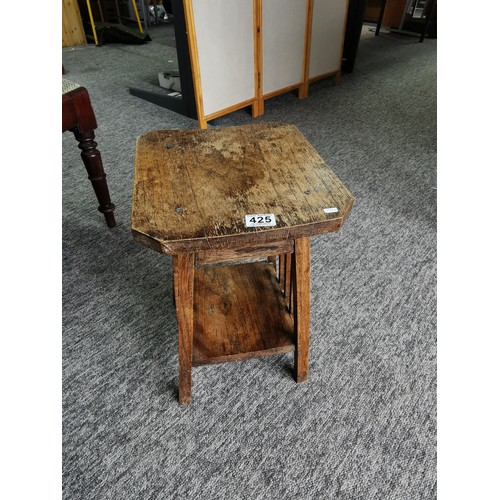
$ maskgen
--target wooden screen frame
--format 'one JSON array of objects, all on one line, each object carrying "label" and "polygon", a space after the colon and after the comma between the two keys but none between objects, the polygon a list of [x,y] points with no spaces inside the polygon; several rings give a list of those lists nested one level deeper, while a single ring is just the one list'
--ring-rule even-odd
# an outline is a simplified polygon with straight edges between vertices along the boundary
[{"label": "wooden screen frame", "polygon": [[[305,23],[306,23],[304,41],[302,79],[296,84],[280,89],[275,90],[263,95],[262,82],[263,73],[262,34],[262,0],[253,0],[253,31],[254,61],[254,82],[255,96],[250,99],[240,102],[206,115],[204,110],[204,106],[197,38],[192,0],[183,0],[184,5],[186,28],[193,79],[194,93],[199,127],[205,130],[208,126],[208,121],[247,107],[251,107],[251,117],[257,117],[264,114],[264,101],[280,94],[295,90],[299,99],[303,99],[308,96],[310,83],[329,77],[335,77],[336,84],[340,84],[341,67],[336,71],[309,78],[309,69],[314,8],[314,0],[307,0]],[[346,4],[344,20],[344,26],[340,48],[340,61],[342,56],[349,3],[350,0],[346,0]]]},{"label": "wooden screen frame", "polygon": [[[341,74],[343,50],[345,39],[345,33],[347,22],[348,13],[349,5],[349,0],[345,0],[345,11],[343,27],[342,40],[340,47],[339,54],[340,62],[339,69],[335,71],[331,72],[324,73],[313,77],[309,77],[309,66],[307,69],[307,90],[310,83],[311,83],[330,77],[334,77],[336,85],[339,85],[341,80]],[[312,35],[312,29],[313,11],[313,7],[310,14],[311,16],[310,23],[311,21],[311,37]],[[309,41],[309,52],[308,57],[310,60],[311,39]],[[313,5],[315,0],[310,0]]]},{"label": "wooden screen frame", "polygon": [[230,113],[246,107],[251,106],[253,117],[259,116],[259,112],[260,108],[259,103],[261,99],[260,80],[261,52],[260,36],[261,18],[255,13],[258,13],[258,4],[262,0],[253,0],[253,34],[254,56],[254,97],[250,99],[237,103],[209,114],[205,114],[204,107],[198,48],[192,0],[183,0],[184,4],[187,34],[188,38],[191,63],[193,75],[193,82],[199,127],[205,130],[208,126],[208,121]]},{"label": "wooden screen frame", "polygon": [[[311,14],[311,8],[312,0],[304,0],[304,37],[302,47],[302,62],[300,72],[300,80],[292,84],[263,93],[263,100],[266,100],[275,96],[297,89],[303,88],[306,81],[304,68],[308,63],[308,57],[309,51],[308,51],[310,35],[310,25],[309,18]],[[262,63],[262,73],[263,81],[265,78],[265,71]],[[299,90],[299,99],[306,96]],[[258,0],[262,10],[262,5],[265,0]]]}]

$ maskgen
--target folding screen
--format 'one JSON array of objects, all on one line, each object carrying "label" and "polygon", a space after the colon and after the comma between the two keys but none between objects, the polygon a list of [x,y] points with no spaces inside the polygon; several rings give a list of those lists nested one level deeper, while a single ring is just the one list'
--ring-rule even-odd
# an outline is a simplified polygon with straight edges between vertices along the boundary
[{"label": "folding screen", "polygon": [[251,106],[254,117],[264,113],[264,100],[281,93],[297,88],[300,99],[307,96],[309,82],[323,77],[336,75],[339,82],[348,0],[184,0],[184,4],[198,120],[201,128],[206,128],[208,121],[244,107]]},{"label": "folding screen", "polygon": [[311,44],[309,62],[309,82],[327,76],[340,75],[344,37],[345,25],[347,14],[348,0],[314,0],[314,4],[311,35]]},{"label": "folding screen", "polygon": [[255,51],[254,0],[185,0],[186,21],[194,79],[199,121],[202,128],[206,128],[206,121],[257,102],[256,85]]},{"label": "folding screen", "polygon": [[262,0],[262,69],[263,97],[267,98],[277,94],[300,86],[304,79],[303,71],[305,60],[306,30],[308,0]]}]

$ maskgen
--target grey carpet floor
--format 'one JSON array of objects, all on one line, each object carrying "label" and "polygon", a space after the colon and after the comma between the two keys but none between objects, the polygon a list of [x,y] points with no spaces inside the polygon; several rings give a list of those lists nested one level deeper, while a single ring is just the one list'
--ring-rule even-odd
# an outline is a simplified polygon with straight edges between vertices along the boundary
[{"label": "grey carpet floor", "polygon": [[[172,260],[134,243],[130,234],[130,221],[135,139],[147,130],[197,128],[197,122],[128,94],[129,85],[159,91],[157,75],[176,60],[172,27],[161,26],[151,30],[152,42],[139,46],[113,44],[62,49],[67,78],[88,87],[99,125],[95,136],[104,161],[118,225],[112,231],[106,227],[85,172],[74,137],[68,132],[62,135],[63,271],[63,496],[66,500],[123,499],[352,499],[411,500],[436,498],[436,42],[368,32],[361,39],[354,73],[344,75],[340,87],[327,80],[311,86],[310,98],[300,101],[291,93],[267,100],[262,120],[295,123],[357,199],[341,232],[312,239],[312,292],[310,374],[307,384],[296,385],[291,374],[292,354],[193,369],[193,402],[188,408],[177,405],[177,345],[175,312],[172,302]],[[215,126],[238,125],[254,121],[244,110],[217,120]]]}]

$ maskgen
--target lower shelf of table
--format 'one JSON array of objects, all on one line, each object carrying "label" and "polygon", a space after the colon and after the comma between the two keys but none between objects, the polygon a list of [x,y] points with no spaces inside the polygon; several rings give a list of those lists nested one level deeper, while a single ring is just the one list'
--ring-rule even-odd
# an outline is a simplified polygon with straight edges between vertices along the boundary
[{"label": "lower shelf of table", "polygon": [[266,262],[199,268],[195,270],[194,309],[193,365],[215,364],[295,351],[293,317],[288,310],[277,280],[274,265]]}]

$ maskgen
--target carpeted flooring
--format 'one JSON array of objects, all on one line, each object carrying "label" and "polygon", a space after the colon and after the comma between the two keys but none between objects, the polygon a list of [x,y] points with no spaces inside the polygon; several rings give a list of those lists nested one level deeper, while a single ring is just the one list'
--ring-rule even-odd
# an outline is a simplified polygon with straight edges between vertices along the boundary
[{"label": "carpeted flooring", "polygon": [[[185,408],[177,404],[177,337],[171,286],[171,260],[132,241],[130,221],[135,139],[147,130],[197,128],[197,122],[128,94],[130,86],[159,91],[157,74],[177,59],[171,25],[151,29],[152,42],[144,45],[113,44],[63,49],[62,57],[68,78],[88,88],[99,124],[95,137],[103,157],[118,226],[108,230],[86,175],[75,140],[70,131],[62,135],[63,201],[63,496],[64,500],[235,499],[310,499],[415,500],[436,498],[436,39],[417,44],[417,39],[364,31],[354,72],[343,76],[340,87],[327,79],[311,87],[309,98],[300,102],[292,92],[267,101],[262,120],[295,123],[357,199],[342,231],[312,239],[312,290],[310,375],[307,384],[296,385],[291,374],[293,354],[193,369],[193,403]],[[217,120],[214,126],[238,125],[255,121],[243,110]]]}]

